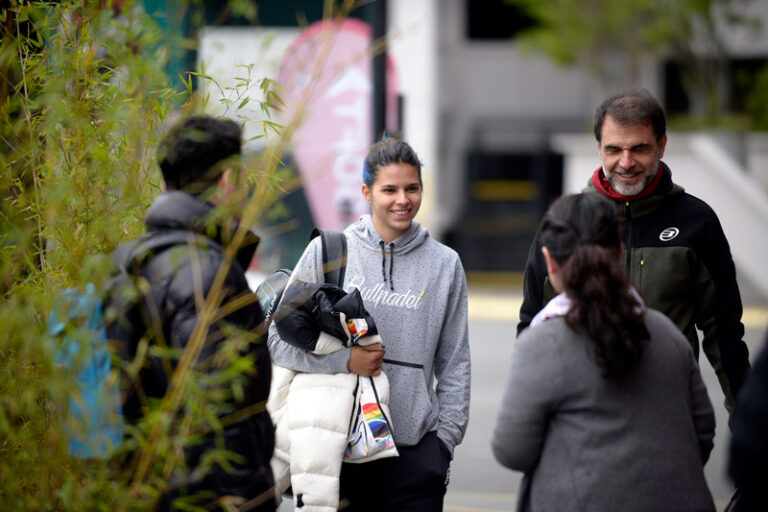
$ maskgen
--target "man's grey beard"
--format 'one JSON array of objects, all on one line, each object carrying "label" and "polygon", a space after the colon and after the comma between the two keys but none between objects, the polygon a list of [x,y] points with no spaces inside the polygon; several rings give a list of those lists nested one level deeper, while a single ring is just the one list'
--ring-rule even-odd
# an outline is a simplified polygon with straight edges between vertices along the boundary
[{"label": "man's grey beard", "polygon": [[609,176],[603,165],[602,172],[604,176],[608,181],[615,192],[625,196],[634,196],[639,194],[648,187],[653,180],[659,168],[658,159],[654,164],[655,172],[648,176],[644,175],[644,179],[635,185],[627,186],[620,182],[616,177],[616,169],[619,167],[614,167],[614,172]]}]

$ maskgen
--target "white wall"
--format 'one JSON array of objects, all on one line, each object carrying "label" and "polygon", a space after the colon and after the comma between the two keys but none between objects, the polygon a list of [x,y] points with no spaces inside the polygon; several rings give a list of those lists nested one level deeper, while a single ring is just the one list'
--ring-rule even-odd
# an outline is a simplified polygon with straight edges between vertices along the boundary
[{"label": "white wall", "polygon": [[[736,0],[733,4],[739,14],[752,21],[745,26],[733,27],[721,22],[718,26],[718,30],[724,42],[727,54],[738,57],[764,57],[768,52],[768,39],[764,32],[768,27],[768,2],[764,0]],[[761,25],[763,33],[761,34]]]},{"label": "white wall", "polygon": [[[419,219],[438,238],[459,219],[464,201],[465,158],[468,151],[476,146],[504,149],[536,145],[536,126],[554,126],[563,121],[583,123],[582,132],[588,132],[593,111],[608,91],[586,72],[577,68],[557,68],[544,57],[525,54],[511,41],[483,42],[469,41],[465,35],[465,2],[478,0],[389,0],[389,52],[396,65],[405,113],[404,135],[416,150],[425,164],[423,171],[426,191]],[[275,55],[282,55],[282,48],[295,37],[298,29],[270,29],[260,36],[246,35],[243,28],[206,29],[201,46],[201,56],[211,73],[224,78],[231,75],[216,69],[231,69],[236,60],[274,66]],[[750,136],[745,143],[749,148],[746,164],[753,176],[764,187],[768,186],[768,151],[764,138]],[[746,30],[728,33],[728,47],[735,55],[768,54],[768,36],[757,39]],[[566,173],[566,189],[581,189],[585,179],[573,178],[598,165],[593,140],[576,174]],[[658,65],[645,62],[640,84],[660,96],[661,77]],[[746,6],[768,25],[768,0],[743,0]],[[267,34],[275,34],[268,51],[261,45]],[[275,72],[263,67],[265,75],[274,76]]]},{"label": "white wall", "polygon": [[763,192],[768,196],[768,133],[765,132],[761,133],[751,133],[746,136],[745,146],[747,155],[746,160],[747,170],[754,179],[761,184]]},{"label": "white wall", "polygon": [[[219,102],[223,98],[233,99],[238,92],[232,89],[238,82],[237,78],[252,77],[252,83],[246,94],[255,101],[264,100],[263,95],[258,86],[258,81],[265,77],[275,79],[286,50],[300,33],[299,28],[269,27],[263,28],[253,27],[221,26],[223,27],[205,27],[200,33],[199,60],[202,71],[213,78],[218,86],[206,79],[198,79],[199,90],[202,97],[210,93],[209,104],[205,110],[216,115],[240,116],[252,120],[245,123],[244,136],[246,140],[262,132],[258,121],[264,118],[257,103],[253,102],[240,111]],[[258,147],[265,143],[263,139],[250,145]],[[239,92],[244,93],[244,88],[240,88]],[[243,67],[250,66],[250,70]]]},{"label": "white wall", "polygon": [[434,230],[436,212],[437,193],[435,184],[440,173],[437,151],[438,129],[438,107],[436,91],[439,87],[437,73],[437,18],[434,14],[438,7],[438,0],[388,0],[388,36],[390,43],[389,53],[397,69],[400,91],[404,98],[404,120],[403,135],[419,156],[423,163],[422,175],[425,187],[425,192],[420,212],[417,219],[429,229]]}]

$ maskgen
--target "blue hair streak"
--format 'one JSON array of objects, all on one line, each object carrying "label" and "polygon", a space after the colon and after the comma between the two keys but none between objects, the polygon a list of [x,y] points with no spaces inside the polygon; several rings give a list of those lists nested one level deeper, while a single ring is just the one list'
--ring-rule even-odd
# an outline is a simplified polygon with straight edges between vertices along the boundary
[{"label": "blue hair streak", "polygon": [[[367,166],[364,159],[362,171],[363,182],[368,185],[372,184],[373,180],[373,176],[370,170]],[[388,138],[385,130],[380,140],[384,140]]]}]

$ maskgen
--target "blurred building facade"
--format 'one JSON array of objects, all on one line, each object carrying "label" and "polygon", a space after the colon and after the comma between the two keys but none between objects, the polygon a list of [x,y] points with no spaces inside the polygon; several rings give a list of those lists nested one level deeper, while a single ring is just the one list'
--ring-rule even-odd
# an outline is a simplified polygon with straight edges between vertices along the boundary
[{"label": "blurred building facade", "polygon": [[[517,36],[532,23],[521,10],[505,0],[378,0],[352,12],[353,17],[371,25],[385,12],[389,56],[397,76],[396,91],[400,101],[398,128],[424,161],[425,197],[419,217],[435,237],[456,248],[469,272],[521,273],[537,223],[551,200],[562,193],[580,191],[599,162],[591,130],[593,111],[606,95],[629,86],[644,86],[658,96],[670,116],[683,116],[700,108],[700,100],[687,96],[681,81],[681,56],[645,57],[634,63],[633,73],[626,73],[627,60],[617,53],[608,65],[616,67],[609,80],[597,78],[583,66],[557,67],[544,55],[524,51]],[[755,284],[757,292],[768,299],[768,276],[761,276],[757,258],[768,251],[768,238],[763,219],[768,218],[768,134],[710,128],[684,132],[671,129],[666,158],[678,182],[716,208],[728,236],[739,272]],[[291,41],[308,25],[323,18],[323,0],[258,1],[258,24],[216,20],[226,2],[207,2],[204,26],[199,27],[200,47],[194,60],[209,67],[222,61],[222,36],[229,29],[240,34],[260,34],[258,41],[269,39],[273,47],[269,57],[255,52],[243,54],[240,41],[224,51],[232,66],[279,62]],[[760,30],[720,28],[726,62],[722,69],[723,101],[729,111],[743,113],[749,80],[768,64],[768,2],[756,0],[733,0],[733,4],[764,27]],[[276,73],[275,65],[256,68],[268,76]],[[294,235],[290,243],[302,246],[303,237]]]},{"label": "blurred building facade", "polygon": [[[473,2],[469,0],[448,0],[438,3],[439,98],[440,214],[435,225],[460,252],[469,270],[522,270],[532,232],[553,195],[581,190],[599,162],[591,129],[593,112],[606,95],[629,86],[644,86],[658,96],[670,116],[689,113],[696,107],[681,87],[678,57],[644,58],[633,78],[623,72],[621,55],[616,55],[616,78],[609,83],[578,67],[557,67],[543,55],[525,52],[515,39],[515,29],[525,28],[529,22],[505,2]],[[666,154],[676,179],[690,191],[710,203],[720,215],[741,272],[760,282],[759,289],[768,298],[768,281],[758,275],[757,257],[768,249],[768,231],[763,226],[768,210],[768,137],[763,133],[706,129],[683,135],[672,130]],[[727,57],[724,76],[727,108],[737,113],[743,112],[745,84],[739,80],[747,70],[761,69],[768,64],[768,30],[721,30]],[[768,28],[768,2],[740,2],[746,13]]]}]

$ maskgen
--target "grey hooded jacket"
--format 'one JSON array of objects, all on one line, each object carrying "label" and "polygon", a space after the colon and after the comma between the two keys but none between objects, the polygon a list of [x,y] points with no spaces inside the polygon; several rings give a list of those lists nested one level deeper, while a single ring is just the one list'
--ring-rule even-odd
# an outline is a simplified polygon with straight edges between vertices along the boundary
[{"label": "grey hooded jacket", "polygon": [[[345,230],[348,242],[348,256],[344,289],[349,291],[355,288],[360,291],[367,309],[375,320],[386,350],[383,369],[389,379],[391,388],[390,409],[396,442],[400,446],[416,445],[426,432],[435,431],[451,453],[462,440],[468,423],[470,395],[470,353],[468,341],[466,280],[459,257],[453,250],[430,238],[427,230],[414,221],[407,231],[389,244],[385,244],[373,226],[370,216],[366,215]],[[274,364],[296,371],[319,373],[348,373],[349,349],[345,348],[328,355],[317,356],[283,342],[273,324],[269,334],[269,348]],[[288,287],[295,281],[322,282],[322,254],[319,237],[310,242],[295,268]]]}]

